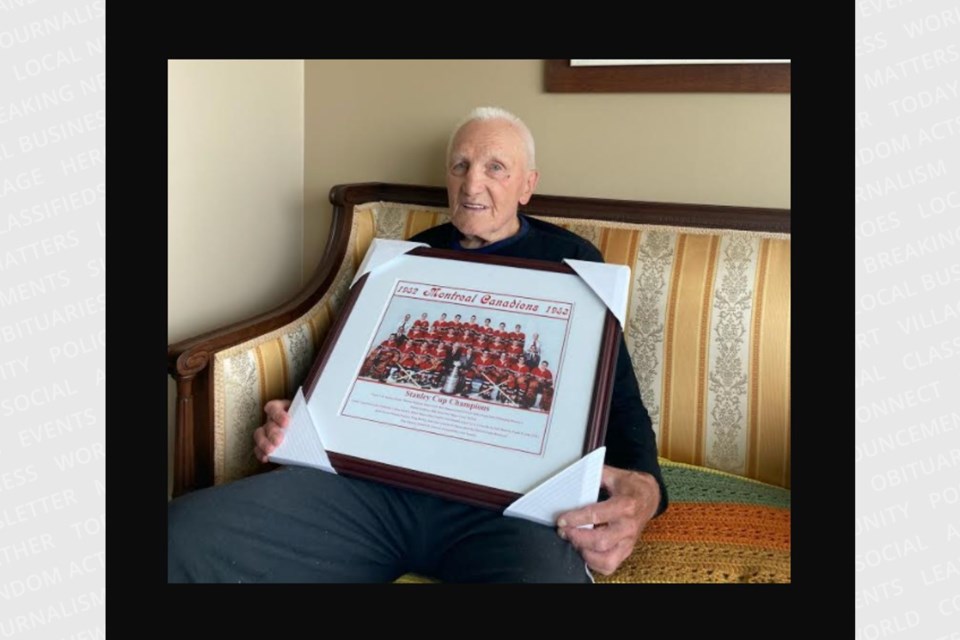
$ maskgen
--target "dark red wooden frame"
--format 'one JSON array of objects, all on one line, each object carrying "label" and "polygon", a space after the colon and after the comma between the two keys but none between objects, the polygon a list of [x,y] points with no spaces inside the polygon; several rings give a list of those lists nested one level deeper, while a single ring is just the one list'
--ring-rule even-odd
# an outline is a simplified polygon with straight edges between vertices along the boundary
[{"label": "dark red wooden frame", "polygon": [[[418,490],[483,507],[501,510],[519,498],[521,494],[387,464],[328,450],[327,454],[334,468],[340,473],[378,481],[408,489]],[[592,388],[591,405],[581,454],[586,455],[604,443],[621,331],[618,321],[608,309],[603,323],[600,350]],[[455,251],[418,247],[407,255],[513,267],[518,268],[569,274],[573,277],[579,277],[567,264],[537,260],[476,254],[465,254]],[[353,286],[344,304],[303,384],[305,400],[309,401],[345,326],[349,322],[354,306],[368,280],[369,274],[365,274]]]},{"label": "dark red wooden frame", "polygon": [[546,92],[602,92],[619,93],[646,92],[740,92],[763,93],[789,93],[791,89],[791,65],[787,63],[693,64],[600,66],[571,66],[570,60],[545,60],[544,73],[544,87]]}]

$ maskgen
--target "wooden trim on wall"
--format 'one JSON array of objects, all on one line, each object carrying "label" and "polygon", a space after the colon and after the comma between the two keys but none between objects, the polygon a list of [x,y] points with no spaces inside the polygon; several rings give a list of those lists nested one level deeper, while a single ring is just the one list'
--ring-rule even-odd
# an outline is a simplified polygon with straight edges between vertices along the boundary
[{"label": "wooden trim on wall", "polygon": [[791,65],[774,63],[714,64],[693,64],[600,66],[572,67],[569,60],[545,60],[544,71],[544,87],[546,92],[724,92],[789,93],[791,89]]}]

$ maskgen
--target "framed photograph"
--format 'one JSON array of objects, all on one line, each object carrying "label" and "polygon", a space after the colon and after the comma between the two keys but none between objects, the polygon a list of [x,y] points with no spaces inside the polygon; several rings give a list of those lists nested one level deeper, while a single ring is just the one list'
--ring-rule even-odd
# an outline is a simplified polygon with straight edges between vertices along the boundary
[{"label": "framed photograph", "polygon": [[501,509],[603,444],[621,332],[619,323],[602,299],[567,264],[418,248],[375,267],[354,284],[337,321],[303,385],[304,398],[329,459],[337,472],[427,492],[485,507]]}]

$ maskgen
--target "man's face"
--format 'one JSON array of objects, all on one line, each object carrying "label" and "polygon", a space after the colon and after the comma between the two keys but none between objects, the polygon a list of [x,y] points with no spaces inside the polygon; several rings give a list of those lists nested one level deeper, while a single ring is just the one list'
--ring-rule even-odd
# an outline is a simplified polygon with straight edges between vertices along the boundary
[{"label": "man's face", "polygon": [[518,229],[517,206],[529,202],[538,181],[539,173],[527,169],[526,153],[521,133],[510,123],[503,120],[470,121],[457,132],[448,161],[446,181],[452,224],[465,236],[481,239],[488,244],[513,235]]}]

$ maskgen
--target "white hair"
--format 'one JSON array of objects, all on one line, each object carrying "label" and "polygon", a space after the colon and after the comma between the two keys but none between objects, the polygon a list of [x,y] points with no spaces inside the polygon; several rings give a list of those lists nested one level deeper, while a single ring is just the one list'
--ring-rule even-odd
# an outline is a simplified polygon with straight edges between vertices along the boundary
[{"label": "white hair", "polygon": [[527,159],[527,169],[532,171],[535,167],[535,145],[533,135],[525,123],[516,115],[499,107],[476,107],[468,115],[457,124],[449,138],[447,148],[446,157],[449,162],[454,140],[458,132],[467,124],[472,121],[503,120],[509,122],[518,130],[524,143]]}]

